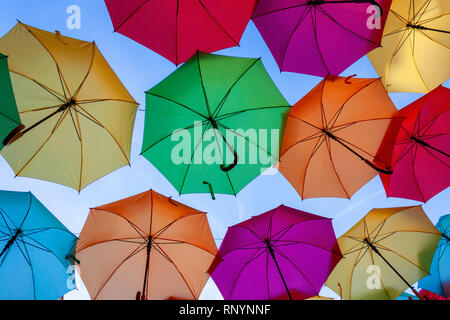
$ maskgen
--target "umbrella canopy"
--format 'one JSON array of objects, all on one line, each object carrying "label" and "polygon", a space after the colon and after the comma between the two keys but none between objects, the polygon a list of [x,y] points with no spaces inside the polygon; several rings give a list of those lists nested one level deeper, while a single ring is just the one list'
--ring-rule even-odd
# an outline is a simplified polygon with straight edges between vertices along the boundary
[{"label": "umbrella canopy", "polygon": [[180,193],[199,193],[212,192],[236,195],[240,190],[263,171],[278,161],[279,149],[286,119],[290,107],[268,75],[260,59],[238,58],[207,54],[198,52],[192,58],[167,78],[147,92],[146,117],[142,155],[162,172]]},{"label": "umbrella canopy", "polygon": [[430,275],[424,278],[419,281],[419,287],[422,288],[427,289],[440,295],[445,297],[450,298],[450,222],[450,215],[445,215],[440,218],[436,226],[436,228],[442,233],[442,237],[434,256],[433,259],[430,270]]},{"label": "umbrella canopy", "polygon": [[84,226],[77,244],[77,257],[80,261],[81,276],[92,299],[97,300],[124,299],[132,300],[137,299],[159,300],[164,299],[177,299],[190,300],[198,298],[209,276],[208,271],[217,253],[217,249],[209,227],[206,214],[179,203],[150,190],[144,193],[100,207],[92,209]]},{"label": "umbrella canopy", "polygon": [[16,104],[9,74],[8,67],[7,56],[0,54],[0,150],[9,143],[15,130],[20,130],[24,128],[21,125],[21,121],[18,112]]},{"label": "umbrella canopy", "polygon": [[0,300],[56,300],[72,289],[69,285],[69,277],[73,277],[73,271],[68,269],[72,264],[76,241],[76,237],[60,222],[30,193],[0,191]]},{"label": "umbrella canopy", "polygon": [[[253,14],[252,19],[267,44],[281,71],[295,72],[324,77],[330,74],[338,75],[347,68],[370,51],[380,46],[386,14],[380,15],[379,7],[383,13],[387,13],[392,0],[348,0],[260,0]],[[371,17],[369,5],[373,7]]]},{"label": "umbrella canopy", "polygon": [[375,209],[371,211],[353,227],[337,240],[344,257],[332,272],[325,285],[330,288],[346,300],[394,300],[408,288],[417,293],[411,285],[428,274],[434,252],[441,236],[439,232],[432,224],[420,206],[408,207]]},{"label": "umbrella canopy", "polygon": [[198,50],[206,52],[211,52],[239,45],[240,40],[256,4],[256,0],[179,0],[175,1],[153,0],[134,0],[130,1],[114,0],[105,0],[115,31],[128,37],[147,47],[178,65],[186,61]]},{"label": "umbrella canopy", "polygon": [[389,92],[429,92],[447,80],[450,74],[450,2],[446,0],[398,0],[393,2],[387,18],[382,41],[382,46],[371,52],[368,56],[379,75],[382,76],[383,82]]},{"label": "umbrella canopy", "polygon": [[391,197],[405,198],[425,202],[443,190],[450,186],[450,89],[440,86],[433,91],[406,107],[400,110],[400,116],[405,117],[396,140],[392,160],[394,174],[390,175],[380,175],[387,195]]},{"label": "umbrella canopy", "polygon": [[0,51],[9,55],[9,69],[19,112],[23,123],[27,128],[19,133],[15,138],[20,137],[15,143],[2,150],[2,154],[17,175],[50,181],[81,190],[89,184],[116,169],[129,164],[132,131],[137,108],[137,104],[123,86],[94,43],[82,41],[62,36],[59,32],[52,33],[19,23],[0,40]]},{"label": "umbrella canopy", "polygon": [[379,79],[344,78],[329,76],[292,108],[288,118],[282,148],[279,170],[298,192],[303,199],[315,197],[334,197],[349,198],[360,188],[380,172],[391,173],[390,164],[392,148],[402,119],[396,116],[397,111]]},{"label": "umbrella canopy", "polygon": [[229,228],[219,250],[218,263],[213,272],[212,277],[223,296],[227,300],[303,299],[317,296],[324,282],[342,256],[339,249],[330,219],[308,213],[284,206],[275,209],[243,222]]}]

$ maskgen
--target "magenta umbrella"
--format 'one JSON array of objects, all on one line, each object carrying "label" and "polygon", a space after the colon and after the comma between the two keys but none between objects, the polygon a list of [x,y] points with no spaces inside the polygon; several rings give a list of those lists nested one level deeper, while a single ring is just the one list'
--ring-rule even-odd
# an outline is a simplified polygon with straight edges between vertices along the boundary
[{"label": "magenta umbrella", "polygon": [[281,70],[319,76],[338,75],[348,67],[369,52],[380,46],[385,22],[392,0],[260,0],[253,14],[252,19],[264,39]]},{"label": "magenta umbrella", "polygon": [[226,300],[269,300],[304,299],[318,295],[322,286],[331,272],[342,257],[332,226],[331,219],[326,218],[284,206],[279,207],[229,228],[220,248],[218,258],[212,274],[213,279]]}]

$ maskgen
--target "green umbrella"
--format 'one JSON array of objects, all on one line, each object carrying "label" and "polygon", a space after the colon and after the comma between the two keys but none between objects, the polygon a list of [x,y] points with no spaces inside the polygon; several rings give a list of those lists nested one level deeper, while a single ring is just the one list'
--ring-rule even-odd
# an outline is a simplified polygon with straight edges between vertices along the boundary
[{"label": "green umbrella", "polygon": [[260,59],[240,58],[209,54],[197,52],[193,57],[163,81],[147,92],[145,129],[142,153],[154,166],[164,174],[180,194],[210,192],[214,199],[214,193],[235,195],[251,181],[265,170],[277,162],[286,119],[290,107],[267,73]]},{"label": "green umbrella", "polygon": [[11,139],[16,133],[22,129],[21,123],[16,104],[10,78],[8,67],[7,56],[0,53],[0,150],[11,141]]}]

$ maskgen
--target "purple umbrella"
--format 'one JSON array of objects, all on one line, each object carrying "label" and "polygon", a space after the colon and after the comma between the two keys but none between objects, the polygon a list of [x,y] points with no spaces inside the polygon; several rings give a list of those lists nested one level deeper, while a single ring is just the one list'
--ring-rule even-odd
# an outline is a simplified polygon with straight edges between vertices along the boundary
[{"label": "purple umbrella", "polygon": [[380,46],[385,22],[392,0],[260,0],[253,14],[253,20],[264,39],[281,70],[325,77],[329,74],[338,75],[348,67],[369,52]]},{"label": "purple umbrella", "polygon": [[331,272],[342,257],[332,226],[331,219],[322,217],[284,206],[279,207],[229,228],[220,248],[218,258],[212,276],[220,291],[226,300],[251,300],[304,299],[318,295],[322,286]]}]

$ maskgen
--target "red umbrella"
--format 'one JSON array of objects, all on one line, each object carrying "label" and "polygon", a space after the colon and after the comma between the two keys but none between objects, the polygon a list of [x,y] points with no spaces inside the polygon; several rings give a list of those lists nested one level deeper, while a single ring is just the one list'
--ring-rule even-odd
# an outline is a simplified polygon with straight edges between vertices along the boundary
[{"label": "red umbrella", "polygon": [[401,110],[399,114],[405,118],[395,144],[392,162],[394,166],[392,175],[381,174],[381,178],[388,196],[411,199],[425,202],[450,185],[450,89],[441,86]]},{"label": "red umbrella", "polygon": [[105,0],[115,31],[120,33],[136,41],[168,59],[177,65],[188,60],[197,50],[204,52],[211,52],[239,45],[240,39],[249,21],[256,4],[256,0],[180,0],[173,1],[163,0]]}]

